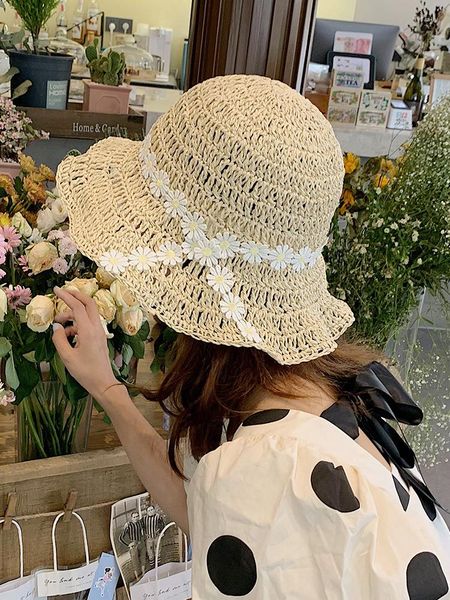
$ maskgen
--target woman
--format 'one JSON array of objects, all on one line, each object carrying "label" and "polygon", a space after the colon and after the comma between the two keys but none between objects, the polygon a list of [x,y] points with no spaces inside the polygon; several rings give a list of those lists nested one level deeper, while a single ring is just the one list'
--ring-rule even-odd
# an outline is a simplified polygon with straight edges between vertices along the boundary
[{"label": "woman", "polygon": [[[341,336],[354,320],[349,306],[328,294],[322,250],[342,188],[342,154],[328,121],[308,102],[284,84],[257,77],[234,76],[209,80],[184,95],[172,110],[158,121],[142,144],[119,138],[102,141],[83,156],[67,159],[59,169],[58,184],[71,218],[71,232],[80,250],[118,277],[149,312],[180,333],[172,365],[158,394],[150,394],[174,414],[168,455],[165,444],[135,408],[124,387],[116,381],[110,367],[105,338],[94,302],[80,294],[56,290],[72,311],[63,320],[75,322],[65,329],[55,324],[54,343],[69,370],[106,408],[134,467],[154,499],[191,537],[193,545],[193,598],[204,600],[238,597],[277,600],[284,598],[366,600],[450,598],[450,537],[430,491],[420,479],[412,451],[385,419],[418,424],[422,413],[370,350],[343,342]],[[193,456],[200,462],[185,491],[180,443],[187,436]],[[66,338],[76,333],[79,342],[74,349]]]}]

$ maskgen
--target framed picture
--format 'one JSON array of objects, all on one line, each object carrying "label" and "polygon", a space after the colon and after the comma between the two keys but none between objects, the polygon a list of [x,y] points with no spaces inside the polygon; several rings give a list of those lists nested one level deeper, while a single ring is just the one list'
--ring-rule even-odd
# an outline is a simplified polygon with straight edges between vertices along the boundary
[{"label": "framed picture", "polygon": [[436,73],[431,76],[430,99],[430,104],[433,105],[446,95],[450,94],[450,74],[442,74]]},{"label": "framed picture", "polygon": [[373,38],[373,34],[369,33],[360,33],[349,31],[337,31],[335,34],[333,50],[337,52],[351,53],[369,55],[371,54]]},{"label": "framed picture", "polygon": [[358,90],[363,88],[364,82],[364,74],[360,69],[359,71],[341,70],[338,69],[333,71],[333,87],[339,88],[354,89]]},{"label": "framed picture", "polygon": [[391,92],[363,90],[360,103],[357,121],[357,125],[374,127],[385,128],[388,118],[391,102]]},{"label": "framed picture", "polygon": [[330,95],[330,104],[344,106],[358,106],[360,101],[361,93],[359,90],[355,90],[342,88],[332,88]]},{"label": "framed picture", "polygon": [[362,71],[364,78],[364,89],[373,89],[374,87],[376,67],[376,60],[373,55],[369,55],[353,53],[347,53],[330,51],[327,56],[329,68],[330,70],[341,71]]}]

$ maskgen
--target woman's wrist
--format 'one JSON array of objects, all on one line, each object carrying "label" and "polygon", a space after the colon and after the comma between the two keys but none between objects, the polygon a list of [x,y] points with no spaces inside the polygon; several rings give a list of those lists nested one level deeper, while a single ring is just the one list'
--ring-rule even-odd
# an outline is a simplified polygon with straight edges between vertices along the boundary
[{"label": "woman's wrist", "polygon": [[94,395],[95,399],[100,403],[105,410],[107,410],[109,406],[113,405],[117,400],[125,395],[129,398],[128,392],[126,386],[120,381],[115,380],[108,383],[103,384]]}]

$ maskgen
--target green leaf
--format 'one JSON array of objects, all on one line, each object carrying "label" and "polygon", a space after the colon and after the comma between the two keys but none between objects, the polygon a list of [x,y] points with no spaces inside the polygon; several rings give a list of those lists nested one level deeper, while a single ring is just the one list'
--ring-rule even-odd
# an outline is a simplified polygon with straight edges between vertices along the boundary
[{"label": "green leaf", "polygon": [[6,83],[10,82],[14,75],[18,74],[20,70],[15,67],[11,67],[7,72],[2,75],[0,75],[0,84]]},{"label": "green leaf", "polygon": [[127,344],[132,348],[134,356],[139,359],[144,358],[145,352],[145,343],[140,339],[138,335],[132,336],[125,335],[124,337]]},{"label": "green leaf", "polygon": [[7,338],[1,336],[0,341],[0,358],[2,358],[6,356],[12,349],[12,348],[11,344]]},{"label": "green leaf", "polygon": [[74,379],[70,373],[66,372],[67,374],[67,381],[64,387],[66,391],[68,399],[73,403],[74,403],[84,398],[88,395],[88,392]]},{"label": "green leaf", "polygon": [[20,383],[17,372],[15,366],[13,357],[14,356],[10,355],[6,362],[5,371],[6,381],[9,387],[15,390],[19,388]]},{"label": "green leaf", "polygon": [[28,90],[31,87],[32,83],[30,80],[26,80],[21,83],[15,88],[14,89],[12,93],[12,99],[16,99],[24,95]]},{"label": "green leaf", "polygon": [[66,385],[67,381],[67,373],[63,362],[58,353],[55,353],[52,359],[51,360],[51,365],[56,373],[60,381],[65,385]]},{"label": "green leaf", "polygon": [[137,334],[141,340],[146,341],[148,338],[150,334],[150,326],[148,322],[146,320]]},{"label": "green leaf", "polygon": [[34,363],[38,362],[36,360],[35,352],[33,351],[31,351],[24,354],[23,353],[23,358],[30,362]]},{"label": "green leaf", "polygon": [[127,344],[124,344],[122,350],[122,356],[124,365],[128,365],[133,356],[133,350],[131,346]]}]

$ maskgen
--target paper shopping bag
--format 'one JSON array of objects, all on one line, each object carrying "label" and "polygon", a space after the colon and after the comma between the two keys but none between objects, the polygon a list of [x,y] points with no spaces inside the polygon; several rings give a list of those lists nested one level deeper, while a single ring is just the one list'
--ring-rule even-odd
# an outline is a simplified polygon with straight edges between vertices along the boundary
[{"label": "paper shopping bag", "polygon": [[145,574],[143,578],[137,583],[130,587],[131,600],[189,600],[191,597],[191,590],[192,586],[191,581],[192,576],[191,561],[187,561],[187,538],[184,534],[185,558],[185,562],[172,562],[159,566],[158,563],[161,540],[167,529],[177,525],[174,523],[169,523],[162,531],[158,539],[156,551],[156,561],[155,568]]},{"label": "paper shopping bag", "polygon": [[[35,575],[24,577],[24,575],[23,537],[21,528],[18,522],[14,519],[10,522],[13,524],[17,531],[19,543],[19,555],[20,577],[16,579],[0,585],[0,600],[47,600],[44,598],[39,598],[37,592],[36,580]],[[4,519],[0,519],[0,524],[4,522]]]},{"label": "paper shopping bag", "polygon": [[59,570],[57,560],[56,535],[56,527],[59,520],[64,516],[64,511],[56,516],[52,528],[53,568],[39,571],[36,574],[38,593],[44,596],[54,596],[70,594],[85,591],[91,588],[98,564],[98,560],[93,562],[89,562],[89,553],[86,528],[80,515],[75,512],[71,515],[78,519],[82,529],[84,546],[85,552],[86,564],[80,567],[69,569]]}]

